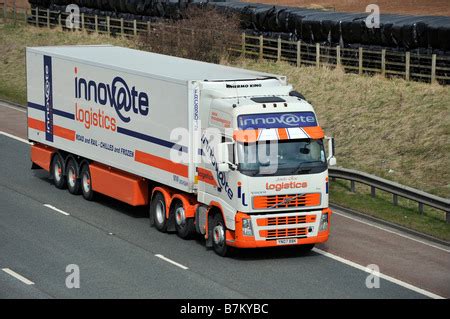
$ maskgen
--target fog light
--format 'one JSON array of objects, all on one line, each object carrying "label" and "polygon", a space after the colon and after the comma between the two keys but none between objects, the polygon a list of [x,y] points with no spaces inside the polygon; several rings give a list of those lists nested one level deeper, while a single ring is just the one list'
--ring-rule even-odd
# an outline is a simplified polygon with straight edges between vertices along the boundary
[{"label": "fog light", "polygon": [[319,227],[319,231],[324,231],[328,229],[328,213],[323,213],[325,214],[322,214],[320,223]]},{"label": "fog light", "polygon": [[242,232],[244,236],[253,236],[253,231],[251,221],[251,219],[242,219]]}]

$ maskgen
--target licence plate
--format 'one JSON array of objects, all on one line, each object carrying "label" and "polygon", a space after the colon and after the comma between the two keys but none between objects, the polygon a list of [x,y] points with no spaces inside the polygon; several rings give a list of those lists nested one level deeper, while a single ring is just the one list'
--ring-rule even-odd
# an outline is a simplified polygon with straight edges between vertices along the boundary
[{"label": "licence plate", "polygon": [[281,239],[277,240],[277,244],[280,245],[297,244],[297,240],[296,238],[293,238],[289,239]]}]

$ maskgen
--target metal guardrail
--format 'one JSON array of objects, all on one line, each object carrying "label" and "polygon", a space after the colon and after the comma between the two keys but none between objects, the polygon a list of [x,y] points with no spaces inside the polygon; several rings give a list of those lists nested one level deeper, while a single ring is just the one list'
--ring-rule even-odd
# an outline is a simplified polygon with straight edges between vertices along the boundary
[{"label": "metal guardrail", "polygon": [[419,212],[423,214],[424,205],[446,212],[446,222],[450,224],[450,199],[443,198],[394,182],[366,173],[350,169],[338,168],[329,168],[329,176],[332,178],[347,180],[351,182],[351,188],[352,192],[355,192],[355,183],[359,183],[367,185],[371,187],[371,196],[375,196],[376,189],[380,189],[393,195],[393,204],[398,205],[398,197],[409,199],[418,203]]}]

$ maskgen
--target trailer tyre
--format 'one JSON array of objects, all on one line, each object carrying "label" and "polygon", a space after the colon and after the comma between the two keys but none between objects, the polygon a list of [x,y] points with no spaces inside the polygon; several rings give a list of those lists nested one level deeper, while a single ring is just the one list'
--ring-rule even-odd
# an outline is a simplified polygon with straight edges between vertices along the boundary
[{"label": "trailer tyre", "polygon": [[177,233],[177,235],[181,238],[186,239],[190,239],[194,235],[195,231],[194,221],[193,218],[186,218],[185,215],[185,209],[182,203],[182,202],[177,201],[173,207],[173,211],[175,222],[175,226]]},{"label": "trailer tyre", "polygon": [[164,197],[160,192],[157,192],[153,197],[150,206],[150,222],[154,224],[154,225],[159,231],[164,232],[167,230],[168,221],[166,217],[166,205]]},{"label": "trailer tyre", "polygon": [[213,218],[212,223],[212,229],[211,233],[212,237],[213,248],[216,254],[223,257],[230,255],[231,251],[230,247],[226,243],[226,227],[223,219],[221,213],[216,213]]},{"label": "trailer tyre", "polygon": [[94,196],[94,192],[92,188],[92,181],[90,172],[88,164],[84,164],[81,169],[80,177],[82,194],[85,199],[89,201],[93,200]]},{"label": "trailer tyre", "polygon": [[50,169],[51,171],[51,175],[53,179],[55,186],[59,189],[64,189],[66,186],[66,180],[64,177],[64,163],[62,157],[58,153],[56,154],[55,154],[52,160]]},{"label": "trailer tyre", "polygon": [[69,160],[66,167],[66,173],[68,191],[72,194],[77,195],[81,194],[80,193],[80,180],[78,175],[79,169],[77,162],[73,159],[69,159]]}]

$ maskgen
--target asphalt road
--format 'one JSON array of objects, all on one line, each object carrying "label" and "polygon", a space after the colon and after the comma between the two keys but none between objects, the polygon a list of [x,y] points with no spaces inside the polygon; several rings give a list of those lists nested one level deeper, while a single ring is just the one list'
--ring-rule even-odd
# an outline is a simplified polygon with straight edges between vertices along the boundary
[{"label": "asphalt road", "polygon": [[[257,298],[419,298],[436,297],[430,291],[445,297],[450,297],[449,250],[385,228],[379,228],[340,213],[333,218],[333,229],[330,241],[309,254],[303,255],[294,249],[253,250],[241,252],[233,258],[221,258],[205,248],[202,239],[185,241],[172,234],[164,234],[149,226],[146,208],[134,208],[101,195],[95,202],[87,202],[83,198],[55,188],[43,170],[30,171],[29,145],[0,134],[0,298]],[[360,269],[369,264],[377,264],[383,274],[396,278],[380,279],[380,288],[367,289],[366,284],[367,273]],[[80,288],[66,288],[66,266],[72,264],[78,265],[80,270]],[[0,130],[23,137],[23,128],[4,120],[11,117],[0,114]],[[33,282],[30,286],[3,270],[7,268]],[[24,121],[20,116],[13,121]],[[50,205],[61,211],[44,206]],[[161,259],[160,254],[170,259]]]}]

